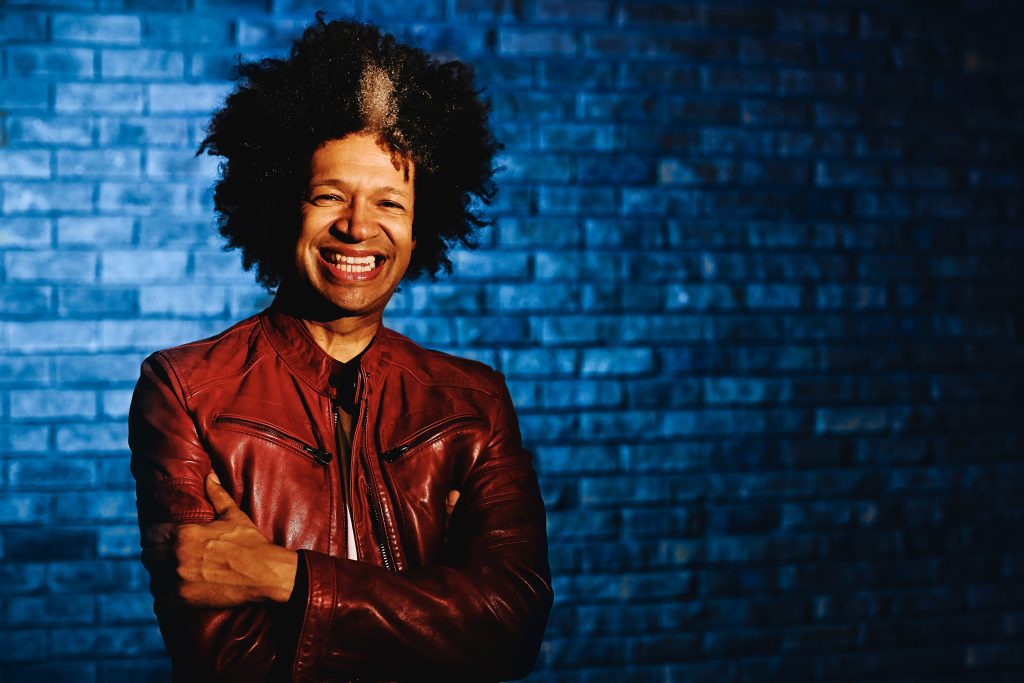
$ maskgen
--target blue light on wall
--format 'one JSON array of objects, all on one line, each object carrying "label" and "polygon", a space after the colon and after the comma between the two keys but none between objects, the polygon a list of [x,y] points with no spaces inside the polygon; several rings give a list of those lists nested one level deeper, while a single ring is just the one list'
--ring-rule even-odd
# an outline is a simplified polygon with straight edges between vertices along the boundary
[{"label": "blue light on wall", "polygon": [[[1024,471],[1021,422],[1024,104],[1020,27],[1024,8],[997,1],[919,3],[584,0],[349,0],[329,5],[327,15],[372,19],[402,39],[475,65],[505,147],[492,227],[475,251],[458,253],[452,277],[404,286],[390,308],[388,323],[427,345],[483,360],[505,373],[536,461],[548,509],[556,601],[535,681],[1017,681],[1024,672]],[[209,195],[217,160],[194,155],[210,114],[229,90],[234,58],[281,54],[319,6],[308,2],[58,0],[44,3],[6,2],[0,12],[0,681],[164,681],[168,670],[140,563],[124,420],[139,364],[150,351],[215,333],[270,301],[216,238]]]}]

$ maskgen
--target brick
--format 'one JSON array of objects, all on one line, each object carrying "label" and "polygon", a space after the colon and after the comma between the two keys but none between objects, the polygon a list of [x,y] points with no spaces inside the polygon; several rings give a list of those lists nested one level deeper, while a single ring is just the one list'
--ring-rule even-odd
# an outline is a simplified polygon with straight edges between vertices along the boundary
[{"label": "brick", "polygon": [[530,339],[530,331],[527,321],[523,318],[507,316],[500,317],[486,317],[460,318],[455,321],[456,338],[460,345],[494,344],[505,345],[516,345]]},{"label": "brick", "polygon": [[50,490],[63,491],[78,488],[91,488],[95,479],[95,468],[93,462],[63,459],[58,462],[49,462],[38,460],[15,460],[8,464],[8,481],[14,490]]},{"label": "brick", "polygon": [[87,79],[93,77],[93,53],[90,49],[68,48],[10,47],[8,51],[8,71],[16,76],[29,77],[50,77],[55,76],[76,79]]},{"label": "brick", "polygon": [[151,623],[153,619],[153,599],[149,594],[127,593],[117,593],[108,595],[101,595],[97,597],[99,623],[109,625],[139,623]]},{"label": "brick", "polygon": [[92,143],[93,122],[85,118],[63,117],[53,117],[13,116],[8,119],[7,130],[8,137],[11,143],[27,143],[68,146],[86,146]]},{"label": "brick", "polygon": [[107,246],[125,245],[133,241],[133,220],[128,217],[106,216],[101,217],[83,216],[74,218],[58,217],[57,222],[57,242],[60,247],[76,245]]},{"label": "brick", "polygon": [[503,351],[501,355],[501,369],[507,376],[546,376],[569,375],[573,374],[576,366],[577,351],[570,349],[524,349]]},{"label": "brick", "polygon": [[141,145],[150,146],[167,146],[180,147],[188,138],[189,125],[185,118],[162,117],[156,118],[121,117],[113,118],[104,118],[99,121],[99,144],[106,146],[118,145],[129,146]]},{"label": "brick", "polygon": [[527,273],[528,254],[524,252],[485,253],[479,252],[457,251],[450,255],[453,266],[453,275],[460,279],[481,280],[495,280],[522,279]]},{"label": "brick", "polygon": [[170,661],[167,657],[156,659],[136,659],[123,661],[111,660],[104,664],[104,681],[111,683],[159,683],[170,679],[171,673]]},{"label": "brick", "polygon": [[220,106],[232,88],[229,84],[155,84],[147,86],[148,105],[150,113],[170,113],[174,114],[187,113],[206,113]]},{"label": "brick", "polygon": [[8,601],[8,623],[12,625],[32,626],[74,624],[87,624],[93,621],[94,613],[94,599],[90,596],[64,596],[25,597],[13,598]]},{"label": "brick", "polygon": [[623,391],[619,383],[612,381],[577,380],[569,381],[552,380],[541,385],[541,404],[544,408],[553,409],[558,409],[588,407],[618,407],[623,401]]},{"label": "brick", "polygon": [[650,349],[628,348],[618,348],[614,349],[584,349],[582,359],[581,372],[584,377],[619,376],[626,376],[644,374],[654,370],[653,354]]},{"label": "brick", "polygon": [[100,73],[105,80],[116,79],[140,79],[177,80],[184,77],[184,53],[150,49],[108,50],[100,52]]},{"label": "brick", "polygon": [[47,569],[47,586],[55,593],[79,593],[84,592],[97,593],[138,589],[148,586],[148,575],[139,562],[118,560],[86,560],[58,562],[51,563]]},{"label": "brick", "polygon": [[83,113],[90,112],[120,114],[142,113],[144,99],[143,86],[136,84],[100,84],[59,83],[55,86],[56,92],[56,112],[61,113]]},{"label": "brick", "polygon": [[49,495],[27,493],[15,494],[7,493],[0,500],[0,524],[7,525],[18,525],[46,523],[50,518],[50,499]]},{"label": "brick", "polygon": [[[611,150],[616,147],[617,141],[614,127],[607,124],[552,124],[541,128],[539,141],[541,148],[559,151],[566,150],[578,150],[597,151]],[[564,190],[569,188],[559,188]]]},{"label": "brick", "polygon": [[38,419],[90,418],[96,416],[96,394],[90,391],[46,390],[19,390],[10,392],[10,417],[15,420]]},{"label": "brick", "polygon": [[50,174],[50,154],[43,150],[15,150],[5,149],[0,151],[0,178],[48,178]]},{"label": "brick", "polygon": [[[201,334],[201,328],[193,321],[184,321],[136,320],[132,321],[106,320],[101,322],[99,335],[101,347],[104,351],[116,350],[135,351],[152,350],[174,346],[208,336]],[[223,329],[223,323],[217,320],[211,333]]]},{"label": "brick", "polygon": [[99,557],[137,559],[139,554],[140,542],[140,532],[137,524],[119,526],[105,526],[99,529],[99,534],[96,545],[96,552]]},{"label": "brick", "polygon": [[55,640],[53,646],[54,653],[59,656],[79,656],[87,654],[112,655],[120,656],[146,654],[152,655],[164,652],[164,646],[159,633],[153,629],[140,627],[125,627],[94,627],[87,629],[54,629],[53,633]]},{"label": "brick", "polygon": [[571,96],[561,93],[541,93],[517,91],[504,91],[495,93],[492,97],[493,106],[497,117],[502,121],[515,120],[521,118],[532,121],[564,121],[570,119],[574,110],[574,103]]},{"label": "brick", "polygon": [[59,355],[54,358],[54,365],[57,381],[63,384],[79,384],[95,386],[103,386],[113,383],[132,386],[138,378],[140,366],[146,352],[109,354],[95,353],[68,355]]},{"label": "brick", "polygon": [[0,247],[45,247],[51,244],[53,231],[51,220],[37,217],[29,218],[5,218],[3,226],[0,230]]},{"label": "brick", "polygon": [[107,149],[103,150],[81,150],[57,151],[57,177],[69,177],[73,178],[82,177],[94,178],[101,177],[136,177],[140,175],[141,167],[141,152],[137,150],[123,149]]},{"label": "brick", "polygon": [[524,181],[535,182],[568,182],[572,175],[573,164],[571,159],[565,155],[543,154],[506,154],[499,160],[499,164],[502,169],[499,176],[502,182],[519,182]]},{"label": "brick", "polygon": [[236,253],[210,252],[203,251],[193,253],[191,257],[193,262],[193,274],[196,280],[202,282],[236,284],[253,282],[254,277],[242,269],[240,256]]},{"label": "brick", "polygon": [[32,683],[36,681],[77,681],[83,683],[94,683],[98,680],[96,672],[97,664],[90,662],[44,662],[39,663],[19,665],[8,669],[8,675],[4,680],[8,683]]},{"label": "brick", "polygon": [[188,265],[188,254],[184,252],[154,251],[106,251],[100,255],[100,280],[105,283],[123,283],[156,282],[184,278]]},{"label": "brick", "polygon": [[190,178],[206,182],[216,177],[218,165],[218,159],[210,156],[196,156],[193,150],[165,150],[155,149],[150,151],[146,158],[145,172],[147,176],[156,177]]},{"label": "brick", "polygon": [[126,316],[135,314],[138,309],[138,294],[134,288],[124,287],[88,287],[80,286],[64,287],[57,290],[57,311],[63,317],[106,316]]},{"label": "brick", "polygon": [[579,222],[573,219],[533,218],[529,219],[509,219],[503,220],[498,228],[499,232],[498,240],[500,246],[523,247],[529,246],[574,245],[579,245],[581,231]]},{"label": "brick", "polygon": [[4,267],[10,280],[16,281],[69,282],[89,282],[95,280],[96,257],[94,253],[86,252],[77,254],[73,260],[58,251],[40,251],[9,252],[4,255]]},{"label": "brick", "polygon": [[9,560],[16,561],[42,560],[49,561],[88,559],[95,556],[97,539],[96,531],[91,529],[71,529],[37,528],[33,529],[13,528],[5,531],[6,555]]},{"label": "brick", "polygon": [[614,277],[621,272],[622,261],[616,254],[589,252],[577,253],[563,251],[559,252],[538,252],[535,256],[535,274],[537,278],[542,280],[575,281],[590,279],[602,280],[609,277]]},{"label": "brick", "polygon": [[39,384],[47,382],[51,374],[49,364],[46,358],[35,356],[10,356],[0,355],[0,387],[6,387],[24,385]]},{"label": "brick", "polygon": [[698,18],[698,8],[687,4],[661,1],[662,2],[646,2],[628,3],[619,8],[619,18],[626,23],[648,23],[680,25],[695,25]]},{"label": "brick", "polygon": [[612,472],[620,468],[618,449],[608,446],[545,447],[538,449],[536,455],[536,465],[541,472],[554,474],[571,473],[602,472]]},{"label": "brick", "polygon": [[[197,317],[224,316],[228,308],[228,290],[223,287],[195,286],[146,286],[139,289],[139,310],[144,315],[174,315],[186,317]],[[176,275],[172,271],[158,279],[174,279]]]},{"label": "brick", "polygon": [[50,287],[17,285],[7,286],[0,285],[0,313],[6,316],[28,318],[45,316],[51,310],[52,292]]},{"label": "brick", "polygon": [[[51,191],[51,186],[38,183],[7,182],[2,184],[3,196],[3,213],[8,214],[68,211],[80,212],[89,208],[92,202],[92,189],[89,185],[74,183],[62,183],[61,194],[57,195]],[[26,234],[35,236],[33,242],[41,244],[49,243],[50,222],[33,218],[31,223],[27,220],[14,221],[11,227],[3,231],[4,242],[25,239]]]},{"label": "brick", "polygon": [[46,18],[44,14],[39,12],[18,12],[2,11],[0,15],[0,44],[19,41],[44,41],[46,32]]},{"label": "brick", "polygon": [[453,344],[455,337],[452,323],[445,319],[401,318],[390,318],[387,325],[401,334],[408,336],[429,347],[445,346]]},{"label": "brick", "polygon": [[535,334],[533,338],[539,338],[544,345],[575,345],[585,342],[595,343],[618,339],[620,335],[618,322],[613,318],[599,318],[591,316],[571,316],[564,315],[556,317],[547,317],[540,319],[534,319],[535,325],[539,327],[539,334]]},{"label": "brick", "polygon": [[0,90],[0,106],[6,111],[22,112],[45,111],[48,105],[49,93],[49,86],[44,82],[33,80],[19,80],[5,79],[4,88]]},{"label": "brick", "polygon": [[141,37],[141,20],[138,16],[124,15],[103,15],[57,14],[52,17],[52,33],[54,41],[99,44],[117,44],[128,45],[139,44]]},{"label": "brick", "polygon": [[30,661],[34,659],[42,659],[46,653],[47,632],[40,630],[8,631],[4,632],[4,638],[0,639],[0,662],[8,663],[9,662]]},{"label": "brick", "polygon": [[619,524],[616,514],[608,511],[593,511],[552,512],[547,515],[548,531],[549,538],[557,542],[567,539],[583,539],[614,538],[618,533]]},{"label": "brick", "polygon": [[[539,64],[540,72],[540,81],[544,86],[596,89],[615,87],[620,79],[621,65],[613,61],[596,61],[586,60],[546,58]],[[540,130],[542,138],[545,130]]]},{"label": "brick", "polygon": [[264,18],[257,16],[250,16],[239,21],[237,25],[236,38],[237,44],[249,49],[286,46],[301,32],[306,23],[297,19],[280,17]]},{"label": "brick", "polygon": [[491,299],[491,308],[506,314],[518,312],[564,310],[578,308],[579,292],[573,288],[561,286],[525,285],[503,285],[497,287]]},{"label": "brick", "polygon": [[130,213],[143,215],[158,213],[180,213],[189,211],[189,188],[181,184],[146,184],[105,181],[100,184],[99,199],[99,207],[101,211],[121,214]]},{"label": "brick", "polygon": [[5,450],[13,454],[38,454],[48,452],[50,443],[49,436],[50,429],[46,426],[32,425],[13,425],[0,431],[0,442]]},{"label": "brick", "polygon": [[498,54],[510,57],[547,55],[571,55],[576,53],[577,47],[575,36],[569,32],[553,29],[523,29],[510,27],[499,30],[498,37]]}]

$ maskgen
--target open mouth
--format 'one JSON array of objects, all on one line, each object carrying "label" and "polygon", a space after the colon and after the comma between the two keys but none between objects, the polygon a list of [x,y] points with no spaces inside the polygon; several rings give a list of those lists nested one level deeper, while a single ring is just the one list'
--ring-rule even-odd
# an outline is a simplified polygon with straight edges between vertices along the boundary
[{"label": "open mouth", "polygon": [[386,258],[380,255],[350,256],[337,252],[325,249],[321,249],[319,253],[322,259],[328,264],[334,268],[342,272],[353,273],[369,273],[381,265]]}]

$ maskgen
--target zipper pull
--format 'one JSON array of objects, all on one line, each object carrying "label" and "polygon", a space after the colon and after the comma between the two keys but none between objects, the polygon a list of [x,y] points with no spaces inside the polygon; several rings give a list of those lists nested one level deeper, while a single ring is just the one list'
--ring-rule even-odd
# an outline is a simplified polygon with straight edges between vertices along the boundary
[{"label": "zipper pull", "polygon": [[382,459],[389,463],[392,463],[406,453],[409,449],[409,445],[403,445],[389,450],[381,454]]},{"label": "zipper pull", "polygon": [[331,462],[332,454],[325,450],[315,448],[308,446],[303,446],[304,450],[308,453],[320,464],[326,466]]}]

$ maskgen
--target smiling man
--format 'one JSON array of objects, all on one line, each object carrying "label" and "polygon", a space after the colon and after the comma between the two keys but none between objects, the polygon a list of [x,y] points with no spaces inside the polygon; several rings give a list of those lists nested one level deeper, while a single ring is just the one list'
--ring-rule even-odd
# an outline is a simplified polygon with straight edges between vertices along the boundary
[{"label": "smiling man", "polygon": [[536,658],[551,602],[543,504],[503,378],[485,365],[424,349],[382,325],[382,312],[402,279],[449,268],[448,249],[485,223],[472,207],[491,198],[495,142],[469,69],[457,62],[439,63],[366,25],[318,20],[294,46],[289,57],[242,66],[242,83],[212,120],[203,148],[226,158],[214,195],[222,233],[264,285],[278,290],[272,307],[214,337],[154,354],[144,362],[130,412],[130,440],[145,564],[151,575],[155,609],[178,681],[490,680],[525,676]]}]

